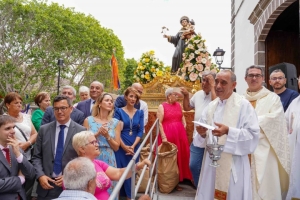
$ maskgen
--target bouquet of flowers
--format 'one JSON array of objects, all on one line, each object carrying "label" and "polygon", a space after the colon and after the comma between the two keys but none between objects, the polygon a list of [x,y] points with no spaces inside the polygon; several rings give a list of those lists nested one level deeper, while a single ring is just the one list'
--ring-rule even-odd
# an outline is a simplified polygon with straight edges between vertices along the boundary
[{"label": "bouquet of flowers", "polygon": [[162,77],[165,73],[166,71],[170,70],[170,68],[166,68],[164,67],[164,63],[155,58],[155,53],[152,49],[151,51],[143,53],[138,63],[138,67],[136,69],[134,73],[134,78],[135,80],[144,84],[149,82],[158,76],[158,77]]},{"label": "bouquet of flowers", "polygon": [[212,63],[211,58],[210,59],[211,54],[207,51],[207,46],[205,46],[205,41],[202,37],[200,33],[196,34],[198,35],[193,35],[190,39],[186,41],[186,47],[183,54],[183,57],[180,70],[179,72],[184,79],[184,80],[189,81],[194,81],[199,80],[201,81],[203,71],[212,71],[216,73],[219,71],[219,70],[216,64]]}]

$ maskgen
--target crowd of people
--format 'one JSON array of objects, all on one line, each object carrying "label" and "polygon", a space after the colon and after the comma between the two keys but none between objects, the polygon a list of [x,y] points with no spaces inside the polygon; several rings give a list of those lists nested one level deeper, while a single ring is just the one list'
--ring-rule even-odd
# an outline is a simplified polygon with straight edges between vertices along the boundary
[{"label": "crowd of people", "polygon": [[[125,91],[124,96],[118,96],[118,102],[123,102],[119,109],[115,104],[112,95],[104,92],[103,84],[97,81],[90,83],[90,88],[80,87],[79,93],[81,101],[74,107],[73,102],[76,97],[76,90],[71,86],[62,86],[60,95],[55,96],[50,107],[50,95],[46,92],[42,92],[36,95],[35,102],[38,107],[31,115],[22,113],[22,98],[17,92],[9,92],[4,99],[4,103],[7,109],[7,113],[0,116],[0,146],[3,154],[0,154],[0,159],[3,163],[3,169],[0,173],[0,199],[56,199],[71,199],[72,194],[77,194],[66,190],[76,187],[80,194],[90,196],[83,193],[91,193],[95,199],[108,199],[114,188],[137,149],[144,132],[144,124],[147,123],[148,117],[144,117],[144,112],[148,116],[147,104],[139,102],[140,96],[144,89],[139,83],[135,83]],[[96,172],[95,183],[95,189],[90,179],[82,180],[80,172],[76,176],[65,179],[64,170],[69,162],[78,157],[84,157],[92,161]],[[125,197],[130,198],[131,182],[129,178],[124,184],[122,190]],[[136,170],[142,169],[145,165],[149,166],[151,162],[146,159],[140,162],[136,161]],[[72,183],[66,181],[76,180],[83,183],[82,187]],[[78,161],[74,161],[73,169],[80,168]],[[93,177],[93,172],[87,172],[89,177]],[[127,177],[131,177],[131,172]],[[144,195],[143,199],[147,199]]]},{"label": "crowd of people", "polygon": [[[179,172],[179,181],[191,180],[197,189],[195,200],[216,199],[242,200],[261,199],[285,199],[300,198],[299,147],[299,94],[285,87],[286,80],[283,72],[279,70],[273,71],[270,76],[270,85],[274,88],[274,93],[263,87],[264,69],[254,65],[246,69],[245,77],[248,87],[243,96],[234,92],[237,83],[235,74],[229,70],[223,70],[216,74],[207,71],[202,74],[202,90],[198,91],[190,99],[188,90],[182,87],[180,92],[168,87],[165,92],[166,101],[159,105],[157,112],[159,123],[159,144],[170,142],[177,146],[177,161]],[[89,87],[79,87],[80,102],[75,105],[76,91],[72,86],[61,87],[61,94],[55,97],[50,107],[50,95],[46,92],[38,93],[34,100],[38,108],[30,115],[22,113],[22,97],[16,92],[8,93],[3,100],[8,112],[0,117],[0,146],[2,153],[0,157],[0,199],[72,199],[76,197],[84,199],[108,199],[128,164],[137,150],[144,135],[148,117],[148,107],[146,102],[140,99],[144,89],[141,84],[135,83],[114,100],[112,95],[104,92],[104,85],[98,81],[93,81]],[[194,124],[193,141],[189,146],[186,130],[186,121],[182,111],[195,110],[194,120],[213,126],[213,130]],[[215,143],[225,146],[219,161],[220,167],[215,168],[210,166],[211,160],[205,145]],[[120,191],[120,195],[131,200],[131,173],[129,173]],[[142,169],[145,165],[149,166],[151,162],[147,159],[140,161],[136,159],[136,170]],[[183,96],[183,104],[178,103],[179,95]],[[183,190],[178,185],[175,190]]]}]

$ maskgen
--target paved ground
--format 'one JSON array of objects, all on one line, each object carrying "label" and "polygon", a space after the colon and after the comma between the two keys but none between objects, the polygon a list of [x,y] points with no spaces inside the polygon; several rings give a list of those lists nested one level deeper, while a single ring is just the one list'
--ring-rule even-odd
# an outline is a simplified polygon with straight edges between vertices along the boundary
[{"label": "paved ground", "polygon": [[[164,194],[159,192],[156,194],[154,194],[153,200],[194,200],[196,192],[196,190],[189,181],[185,181],[181,183],[178,185],[184,189],[182,191],[178,191],[174,190],[170,193],[168,194]],[[136,200],[142,195],[142,193],[138,193]],[[119,198],[119,200],[126,200],[126,198]]]},{"label": "paved ground", "polygon": [[179,184],[183,189],[182,191],[178,191],[174,190],[169,194],[165,194],[159,193],[158,194],[154,196],[153,200],[194,200],[196,192],[196,191],[192,186],[185,184]]}]

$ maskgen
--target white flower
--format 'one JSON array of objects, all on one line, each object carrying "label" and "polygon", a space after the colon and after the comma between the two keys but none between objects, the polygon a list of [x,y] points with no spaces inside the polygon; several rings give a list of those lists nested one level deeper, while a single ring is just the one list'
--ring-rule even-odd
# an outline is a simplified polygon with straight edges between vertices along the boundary
[{"label": "white flower", "polygon": [[145,74],[149,74],[148,70],[147,72],[146,70]]},{"label": "white flower", "polygon": [[195,51],[195,54],[199,55],[201,52],[199,49]]},{"label": "white flower", "polygon": [[202,58],[201,61],[203,64],[206,64],[207,61],[206,58]]},{"label": "white flower", "polygon": [[193,65],[189,65],[191,66],[188,66],[188,71],[190,72],[194,70],[194,66]]},{"label": "white flower", "polygon": [[191,53],[189,56],[190,61],[191,60],[195,57],[194,54],[195,53]]},{"label": "white flower", "polygon": [[138,81],[141,79],[138,77],[135,79]]},{"label": "white flower", "polygon": [[141,78],[144,78],[144,74],[143,75],[142,73]]},{"label": "white flower", "polygon": [[203,71],[203,65],[202,64],[198,64],[194,66],[196,67],[195,68],[199,71]]},{"label": "white flower", "polygon": [[200,42],[200,40],[195,40],[194,43],[196,43],[196,44]]},{"label": "white flower", "polygon": [[191,73],[190,73],[189,77],[191,81],[195,81],[197,78],[198,76],[199,75],[193,72]]},{"label": "white flower", "polygon": [[188,44],[187,48],[192,49],[194,49],[194,46],[192,44]]},{"label": "white flower", "polygon": [[156,77],[156,74],[154,73],[151,75],[154,77]]}]

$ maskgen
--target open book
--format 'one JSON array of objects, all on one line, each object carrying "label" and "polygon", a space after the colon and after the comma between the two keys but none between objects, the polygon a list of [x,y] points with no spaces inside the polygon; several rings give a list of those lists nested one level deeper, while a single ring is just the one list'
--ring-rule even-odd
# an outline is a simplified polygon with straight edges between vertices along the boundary
[{"label": "open book", "polygon": [[214,127],[209,125],[196,121],[191,121],[197,125],[204,127],[210,130],[214,130],[216,128]]}]

